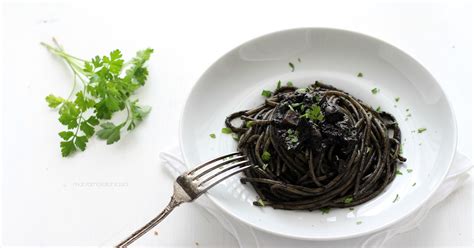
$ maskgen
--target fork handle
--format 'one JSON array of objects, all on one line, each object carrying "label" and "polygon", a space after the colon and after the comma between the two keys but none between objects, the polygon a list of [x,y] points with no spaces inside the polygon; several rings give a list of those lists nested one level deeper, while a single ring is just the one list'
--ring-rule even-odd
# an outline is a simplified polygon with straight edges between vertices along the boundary
[{"label": "fork handle", "polygon": [[166,217],[170,214],[175,207],[179,206],[182,202],[183,201],[178,201],[175,197],[171,197],[170,201],[164,210],[157,216],[141,228],[135,232],[127,238],[118,244],[116,247],[121,248],[127,247],[146,233],[153,228],[158,224]]}]

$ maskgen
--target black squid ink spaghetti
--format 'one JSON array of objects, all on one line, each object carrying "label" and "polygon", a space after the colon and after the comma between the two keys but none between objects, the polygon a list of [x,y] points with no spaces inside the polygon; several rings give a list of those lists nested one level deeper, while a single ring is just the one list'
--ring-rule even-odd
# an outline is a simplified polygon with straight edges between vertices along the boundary
[{"label": "black squid ink spaghetti", "polygon": [[[299,89],[291,85],[278,87],[275,92],[263,91],[267,98],[263,104],[253,109],[236,112],[226,118],[225,123],[237,136],[238,150],[247,155],[252,163],[257,166],[245,171],[245,176],[241,179],[241,183],[250,183],[261,198],[253,204],[261,206],[270,206],[277,209],[300,210],[313,210],[332,207],[350,207],[366,202],[380,194],[395,177],[398,163],[406,161],[400,154],[401,133],[395,118],[389,113],[375,110],[360,100],[339,89],[316,81],[308,87]],[[237,125],[238,119],[243,121]]]}]

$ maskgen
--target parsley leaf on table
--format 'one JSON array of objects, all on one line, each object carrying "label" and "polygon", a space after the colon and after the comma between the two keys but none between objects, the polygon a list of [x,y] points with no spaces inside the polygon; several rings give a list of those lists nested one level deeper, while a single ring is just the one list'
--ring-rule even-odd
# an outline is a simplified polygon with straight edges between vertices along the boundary
[{"label": "parsley leaf on table", "polygon": [[[136,56],[127,62],[122,57],[121,51],[117,49],[104,56],[96,56],[89,61],[78,58],[69,54],[53,39],[54,46],[45,43],[41,43],[53,54],[63,59],[72,71],[73,75],[73,86],[71,92],[67,98],[60,97],[52,94],[48,95],[45,100],[51,108],[58,109],[60,123],[65,126],[66,130],[58,133],[62,140],[60,144],[62,156],[66,157],[78,150],[84,151],[90,138],[95,134],[101,139],[105,139],[107,144],[111,144],[120,140],[122,127],[130,131],[149,114],[152,109],[148,106],[142,106],[138,104],[138,99],[130,99],[136,90],[144,85],[148,77],[148,69],[145,65],[154,51],[150,48],[137,52]],[[126,119],[117,124],[110,121],[114,114],[126,110]]]}]

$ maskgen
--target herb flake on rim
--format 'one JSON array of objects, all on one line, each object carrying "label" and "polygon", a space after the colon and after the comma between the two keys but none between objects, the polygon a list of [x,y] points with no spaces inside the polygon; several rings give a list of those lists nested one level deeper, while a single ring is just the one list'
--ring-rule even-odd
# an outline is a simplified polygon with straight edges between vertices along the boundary
[{"label": "herb flake on rim", "polygon": [[361,72],[360,71],[357,75],[357,77],[363,77],[363,73]]},{"label": "herb flake on rim", "polygon": [[225,134],[231,134],[232,132],[233,131],[229,128],[225,127],[221,129],[221,132]]},{"label": "herb flake on rim", "polygon": [[209,136],[213,139],[217,138],[215,137],[217,136],[213,133],[209,134]]},{"label": "herb flake on rim", "polygon": [[380,92],[380,89],[376,88],[374,88],[371,90],[372,94],[376,94]]},{"label": "herb flake on rim", "polygon": [[292,72],[296,71],[295,70],[295,67],[292,62],[290,62],[288,63],[290,67]]},{"label": "herb flake on rim", "polygon": [[428,130],[426,129],[428,128],[421,128],[417,129],[417,131],[418,133],[422,133]]}]

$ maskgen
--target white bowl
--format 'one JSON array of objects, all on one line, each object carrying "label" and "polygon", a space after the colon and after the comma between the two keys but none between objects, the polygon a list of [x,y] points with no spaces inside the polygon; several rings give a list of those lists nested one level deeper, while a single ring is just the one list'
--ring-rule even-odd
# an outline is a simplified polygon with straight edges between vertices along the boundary
[{"label": "white bowl", "polygon": [[[218,155],[229,153],[236,150],[236,143],[230,136],[220,132],[226,116],[236,111],[253,107],[263,102],[262,89],[274,89],[278,80],[291,81],[297,86],[304,87],[318,80],[332,85],[348,92],[375,107],[379,106],[396,117],[402,130],[403,151],[408,160],[399,170],[404,174],[396,177],[383,193],[372,200],[357,207],[352,211],[348,209],[333,209],[328,213],[301,211],[275,210],[270,207],[261,208],[251,205],[256,199],[256,194],[250,184],[242,185],[238,176],[228,179],[211,190],[208,194],[212,201],[224,211],[237,219],[254,227],[274,234],[297,239],[324,240],[342,239],[364,235],[387,227],[402,219],[420,207],[436,190],[445,177],[452,161],[456,146],[457,134],[453,112],[440,86],[429,72],[415,60],[399,49],[378,39],[354,32],[323,28],[303,28],[276,32],[249,41],[227,53],[217,61],[203,74],[190,93],[182,115],[180,131],[180,144],[187,166],[192,167]],[[380,92],[375,95],[371,93],[371,88],[379,88]],[[291,72],[288,62],[294,63],[295,71]],[[208,136],[214,132],[218,137],[214,140]],[[427,128],[426,132],[418,133],[418,128]],[[363,73],[363,77],[356,77],[359,72]],[[406,168],[413,170],[410,174]]]}]

